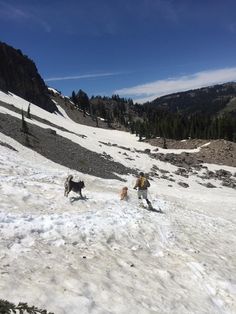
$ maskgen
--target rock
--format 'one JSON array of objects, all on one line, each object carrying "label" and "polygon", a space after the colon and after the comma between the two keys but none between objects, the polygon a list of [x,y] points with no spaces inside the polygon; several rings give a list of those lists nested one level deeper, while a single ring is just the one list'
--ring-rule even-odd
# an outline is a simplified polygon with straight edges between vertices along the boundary
[{"label": "rock", "polygon": [[160,169],[159,168],[159,172],[161,172],[163,174],[169,173],[169,171],[168,170]]},{"label": "rock", "polygon": [[233,180],[228,179],[224,179],[222,182],[222,186],[224,186],[236,189],[236,181],[232,179]]},{"label": "rock", "polygon": [[13,150],[14,151],[18,152],[19,151],[10,145],[4,142],[0,141],[0,145],[8,148],[9,149]]},{"label": "rock", "polygon": [[168,176],[164,175],[163,174],[160,178],[168,180],[170,178]]},{"label": "rock", "polygon": [[188,173],[188,170],[184,168],[178,168],[174,173],[181,176],[188,178],[190,176],[186,173]]},{"label": "rock", "polygon": [[219,169],[221,170],[218,170],[215,172],[217,177],[220,178],[228,178],[232,176],[231,172],[227,171],[223,169]]},{"label": "rock", "polygon": [[208,188],[216,188],[216,186],[215,186],[209,182],[205,184],[203,184],[203,185]]},{"label": "rock", "polygon": [[178,182],[179,185],[185,188],[188,188],[190,186],[186,183],[182,182]]},{"label": "rock", "polygon": [[50,129],[49,127],[48,132],[53,135],[57,135],[56,130]]},{"label": "rock", "polygon": [[210,178],[214,178],[215,176],[215,175],[214,171],[211,171],[207,170],[206,175]]}]

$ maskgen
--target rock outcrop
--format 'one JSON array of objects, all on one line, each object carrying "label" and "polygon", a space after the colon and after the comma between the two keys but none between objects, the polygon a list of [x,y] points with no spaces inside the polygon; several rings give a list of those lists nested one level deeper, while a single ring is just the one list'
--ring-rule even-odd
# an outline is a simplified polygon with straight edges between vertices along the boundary
[{"label": "rock outcrop", "polygon": [[23,55],[21,51],[17,50],[10,46],[4,43],[0,42],[0,90],[7,92],[11,92],[44,109],[50,112],[57,111],[57,108],[50,98],[48,90],[43,80],[39,74],[35,65],[33,61],[28,58],[27,56]]}]

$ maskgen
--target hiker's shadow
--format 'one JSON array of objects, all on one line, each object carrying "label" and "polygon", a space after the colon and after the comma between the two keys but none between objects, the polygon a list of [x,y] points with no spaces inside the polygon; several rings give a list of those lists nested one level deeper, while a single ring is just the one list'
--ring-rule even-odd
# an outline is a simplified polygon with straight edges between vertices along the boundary
[{"label": "hiker's shadow", "polygon": [[153,208],[149,208],[148,211],[154,212],[162,214],[164,214],[164,212],[160,209]]},{"label": "hiker's shadow", "polygon": [[82,196],[79,196],[75,197],[70,197],[69,200],[72,205],[74,202],[82,200],[83,201],[88,201],[86,200],[90,199],[85,196],[81,197]]}]

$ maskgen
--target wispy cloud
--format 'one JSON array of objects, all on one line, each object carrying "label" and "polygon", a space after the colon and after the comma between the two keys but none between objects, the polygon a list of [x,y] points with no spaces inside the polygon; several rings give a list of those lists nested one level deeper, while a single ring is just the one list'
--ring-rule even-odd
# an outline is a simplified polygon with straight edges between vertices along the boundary
[{"label": "wispy cloud", "polygon": [[101,73],[91,74],[87,74],[72,76],[54,77],[50,78],[46,78],[45,81],[49,82],[50,81],[58,81],[69,80],[86,79],[94,78],[105,77],[119,75],[123,73],[119,72],[109,72],[107,73]]},{"label": "wispy cloud", "polygon": [[25,19],[29,18],[29,15],[27,13],[20,9],[6,3],[7,2],[0,1],[0,15],[2,18],[11,19]]},{"label": "wispy cloud", "polygon": [[152,82],[128,88],[125,88],[114,91],[114,93],[123,96],[128,97],[132,97],[136,101],[142,103],[146,101],[150,101],[158,97],[169,94],[182,91],[199,88],[206,86],[232,81],[236,81],[236,67],[231,68],[227,68],[215,70],[210,70],[196,73],[189,75],[185,75],[180,77],[170,78],[163,80],[159,80]]},{"label": "wispy cloud", "polygon": [[4,1],[0,1],[0,18],[9,20],[18,21],[18,22],[30,20],[32,22],[37,24],[43,28],[46,32],[50,32],[51,30],[51,26],[43,19],[39,17],[28,9],[24,8],[25,9],[15,6],[9,4]]}]

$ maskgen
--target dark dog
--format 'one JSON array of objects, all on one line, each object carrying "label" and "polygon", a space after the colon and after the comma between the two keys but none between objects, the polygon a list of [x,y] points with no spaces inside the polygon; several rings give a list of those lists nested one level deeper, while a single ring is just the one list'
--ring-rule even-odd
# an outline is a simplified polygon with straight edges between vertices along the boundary
[{"label": "dark dog", "polygon": [[66,180],[64,185],[65,187],[64,196],[68,197],[68,193],[69,195],[70,191],[72,191],[80,194],[81,198],[83,198],[82,192],[81,191],[85,186],[84,181],[82,181],[76,182],[72,181],[73,177],[72,175],[69,175]]}]

